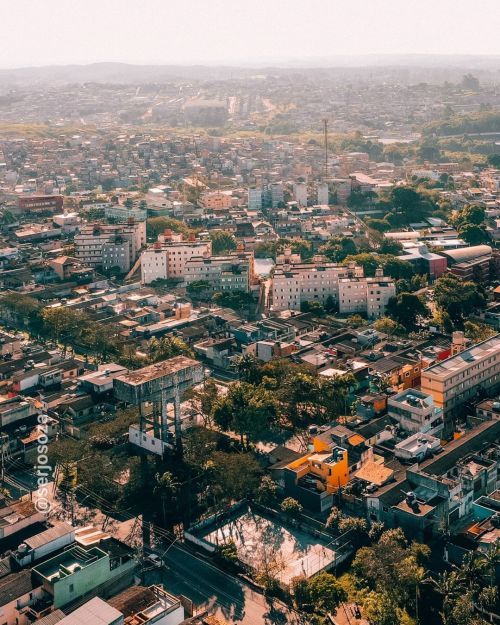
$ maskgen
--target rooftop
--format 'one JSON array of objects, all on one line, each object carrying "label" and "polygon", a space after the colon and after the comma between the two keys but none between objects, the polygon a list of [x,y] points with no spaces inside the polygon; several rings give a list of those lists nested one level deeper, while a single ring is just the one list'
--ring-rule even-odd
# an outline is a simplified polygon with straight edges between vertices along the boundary
[{"label": "rooftop", "polygon": [[470,367],[473,363],[498,354],[500,353],[500,333],[457,354],[435,364],[424,370],[423,374],[429,374],[435,376],[447,377]]},{"label": "rooftop", "polygon": [[135,371],[130,371],[129,373],[116,377],[118,381],[131,385],[139,385],[145,382],[150,381],[188,369],[194,367],[200,367],[199,361],[183,356],[177,356],[170,359],[153,364]]}]

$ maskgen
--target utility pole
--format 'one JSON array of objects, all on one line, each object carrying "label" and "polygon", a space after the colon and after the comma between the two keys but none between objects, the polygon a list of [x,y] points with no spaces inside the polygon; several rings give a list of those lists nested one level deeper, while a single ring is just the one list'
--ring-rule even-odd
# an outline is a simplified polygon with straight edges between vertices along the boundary
[{"label": "utility pole", "polygon": [[324,137],[325,157],[325,183],[328,177],[328,121],[325,117],[325,119],[323,119],[324,129]]}]

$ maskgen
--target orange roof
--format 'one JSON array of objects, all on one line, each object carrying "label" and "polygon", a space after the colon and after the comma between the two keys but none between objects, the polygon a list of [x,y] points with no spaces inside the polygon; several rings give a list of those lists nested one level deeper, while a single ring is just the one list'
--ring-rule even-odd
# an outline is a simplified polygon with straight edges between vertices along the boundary
[{"label": "orange roof", "polygon": [[365,442],[365,438],[359,434],[355,434],[348,438],[348,442],[353,446],[355,446],[361,444]]}]

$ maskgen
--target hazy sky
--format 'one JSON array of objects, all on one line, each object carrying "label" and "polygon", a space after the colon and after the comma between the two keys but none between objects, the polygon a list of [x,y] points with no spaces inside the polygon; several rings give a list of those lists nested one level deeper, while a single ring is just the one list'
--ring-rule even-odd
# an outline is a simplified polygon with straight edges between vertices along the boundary
[{"label": "hazy sky", "polygon": [[500,0],[0,0],[0,67],[116,61],[139,63],[233,63],[271,60],[282,61],[343,55],[428,53],[449,54],[500,54]]}]

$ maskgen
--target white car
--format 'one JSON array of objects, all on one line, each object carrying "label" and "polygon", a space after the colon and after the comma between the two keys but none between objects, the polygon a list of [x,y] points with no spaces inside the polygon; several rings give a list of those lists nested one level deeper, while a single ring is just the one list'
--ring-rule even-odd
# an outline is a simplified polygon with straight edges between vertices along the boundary
[{"label": "white car", "polygon": [[158,555],[154,554],[149,554],[151,555],[147,556],[146,561],[148,564],[152,565],[157,568],[161,568],[163,564],[162,560],[161,559]]}]

